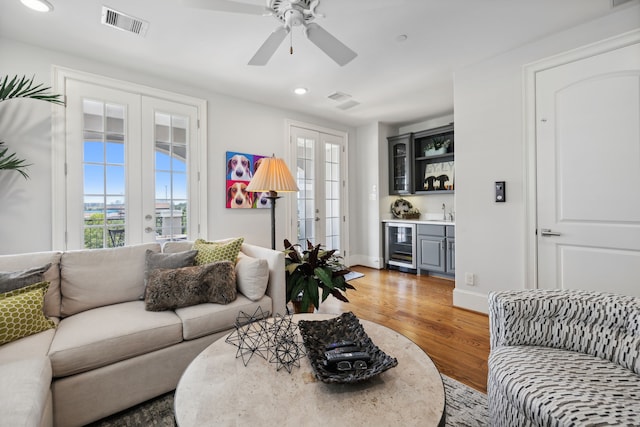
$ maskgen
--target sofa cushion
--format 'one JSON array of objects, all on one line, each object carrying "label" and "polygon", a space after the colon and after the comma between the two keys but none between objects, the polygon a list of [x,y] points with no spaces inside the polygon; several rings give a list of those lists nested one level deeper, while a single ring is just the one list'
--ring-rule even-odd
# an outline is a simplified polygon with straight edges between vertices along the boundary
[{"label": "sofa cushion", "polygon": [[51,365],[48,357],[36,357],[0,364],[0,376],[1,380],[0,395],[0,425],[7,426],[39,426],[46,408],[50,391],[52,375]]},{"label": "sofa cushion", "polygon": [[489,360],[489,392],[494,400],[516,408],[516,412],[522,414],[537,425],[640,425],[640,376],[631,371],[605,359],[578,352],[537,346],[507,346],[492,350]]},{"label": "sofa cushion", "polygon": [[[144,285],[146,291],[146,288],[149,276],[152,271],[159,268],[172,269],[193,266],[195,262],[195,257],[197,254],[197,250],[192,250],[174,253],[157,253],[147,249],[145,256],[145,272]],[[144,299],[144,292],[141,298]]]},{"label": "sofa cushion", "polygon": [[202,265],[214,262],[227,260],[235,263],[245,238],[235,238],[231,239],[210,242],[202,239],[197,239],[194,244],[193,249],[199,250],[196,256],[196,265]]},{"label": "sofa cushion", "polygon": [[0,345],[53,328],[55,328],[55,323],[45,317],[43,312],[44,296],[49,286],[49,282],[42,282],[8,292],[0,295]]},{"label": "sofa cushion", "polygon": [[44,273],[51,267],[52,263],[48,263],[43,266],[29,268],[24,270],[16,271],[0,271],[0,293],[4,293],[30,285],[44,281]]},{"label": "sofa cushion", "polygon": [[48,281],[50,284],[45,299],[44,312],[46,316],[55,317],[59,317],[61,300],[60,289],[60,266],[61,252],[40,252],[32,253],[0,256],[0,270],[5,271],[13,271],[24,270],[30,268],[36,268],[51,263],[51,267],[43,274],[43,281]]},{"label": "sofa cushion", "polygon": [[183,339],[189,340],[201,337],[210,334],[231,329],[234,325],[240,311],[242,311],[250,315],[254,313],[259,306],[265,312],[271,312],[272,300],[267,296],[256,302],[250,300],[239,293],[236,300],[226,305],[212,304],[201,304],[189,307],[176,309],[175,313],[179,316],[182,321],[183,327]]},{"label": "sofa cushion", "polygon": [[[35,357],[46,357],[48,353],[55,334],[56,329],[49,329],[0,346],[0,364],[23,359]],[[55,318],[50,319],[57,324],[59,320]]]},{"label": "sofa cushion", "polygon": [[52,364],[54,377],[62,377],[90,370],[173,345],[182,341],[182,324],[175,312],[150,312],[145,310],[143,301],[138,300],[92,309],[60,320],[49,354]]},{"label": "sofa cushion", "polygon": [[222,261],[204,265],[172,269],[157,269],[151,272],[148,282],[145,299],[146,309],[152,311],[166,310],[189,306],[208,302],[226,304],[236,299],[236,280],[234,266],[230,261]]},{"label": "sofa cushion", "polygon": [[105,249],[82,250],[65,252],[61,259],[61,280],[62,301],[61,316],[65,317],[94,308],[124,302],[137,300],[143,294],[146,251],[151,250],[155,252],[160,252],[160,245],[156,243],[145,244]]},{"label": "sofa cushion", "polygon": [[267,261],[263,259],[252,258],[239,252],[236,264],[236,276],[238,291],[251,300],[256,301],[260,300],[264,295],[267,288],[269,277],[269,266]]}]

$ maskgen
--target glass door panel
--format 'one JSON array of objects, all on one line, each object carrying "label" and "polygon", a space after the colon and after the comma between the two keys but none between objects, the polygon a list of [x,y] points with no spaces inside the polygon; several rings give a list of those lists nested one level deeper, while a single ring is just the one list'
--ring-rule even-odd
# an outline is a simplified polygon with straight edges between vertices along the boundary
[{"label": "glass door panel", "polygon": [[313,244],[321,244],[327,249],[342,250],[342,244],[342,187],[343,137],[323,133],[303,128],[291,127],[292,136],[295,146],[297,184],[300,190],[297,194],[297,242],[306,250],[308,240]]},{"label": "glass door panel", "polygon": [[84,99],[82,103],[83,113],[83,179],[84,221],[83,226],[84,248],[104,248],[124,245],[126,238],[126,206],[124,145],[127,138],[125,130],[126,105],[108,103],[98,100]]},{"label": "glass door panel", "polygon": [[188,186],[187,181],[187,142],[189,118],[156,111],[155,116],[155,211],[156,218],[155,229],[156,240],[161,242],[187,239]]}]

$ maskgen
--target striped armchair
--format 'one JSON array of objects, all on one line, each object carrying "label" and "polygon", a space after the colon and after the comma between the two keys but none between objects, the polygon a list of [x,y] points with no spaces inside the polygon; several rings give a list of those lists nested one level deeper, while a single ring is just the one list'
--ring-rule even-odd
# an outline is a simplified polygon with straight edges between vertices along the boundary
[{"label": "striped armchair", "polygon": [[525,426],[640,425],[640,298],[598,292],[571,290],[526,290],[497,292],[489,294],[491,349],[489,358],[488,387],[489,414],[492,426]]}]

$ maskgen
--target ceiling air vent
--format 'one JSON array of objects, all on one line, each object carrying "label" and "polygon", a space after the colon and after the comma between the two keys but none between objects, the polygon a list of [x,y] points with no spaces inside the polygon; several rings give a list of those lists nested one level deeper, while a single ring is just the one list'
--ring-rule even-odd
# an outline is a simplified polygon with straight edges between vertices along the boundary
[{"label": "ceiling air vent", "polygon": [[611,0],[611,7],[614,8],[626,3],[633,1],[631,0]]},{"label": "ceiling air vent", "polygon": [[339,102],[345,101],[351,98],[351,95],[341,92],[335,92],[327,96],[330,99]]},{"label": "ceiling air vent", "polygon": [[102,17],[101,22],[106,25],[118,29],[136,34],[142,37],[145,36],[149,26],[149,22],[143,20],[123,13],[105,6],[102,7]]},{"label": "ceiling air vent", "polygon": [[346,110],[354,107],[358,105],[360,105],[360,103],[354,100],[350,100],[346,102],[337,106],[337,108],[344,110]]}]

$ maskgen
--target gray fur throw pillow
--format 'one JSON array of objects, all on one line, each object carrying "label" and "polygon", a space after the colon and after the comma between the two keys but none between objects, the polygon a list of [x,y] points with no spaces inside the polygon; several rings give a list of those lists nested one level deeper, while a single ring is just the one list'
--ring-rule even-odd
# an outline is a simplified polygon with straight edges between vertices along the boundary
[{"label": "gray fur throw pillow", "polygon": [[214,303],[227,304],[237,298],[235,267],[233,262],[227,261],[221,261],[200,266],[196,266],[173,269],[158,269],[151,271],[148,279],[145,298],[146,311],[164,311],[204,303]]},{"label": "gray fur throw pillow", "polygon": [[145,272],[144,283],[145,289],[143,293],[140,297],[141,301],[145,299],[146,288],[149,277],[152,271],[159,268],[170,269],[193,266],[195,263],[195,258],[198,252],[197,250],[193,250],[174,253],[157,253],[151,250],[147,250],[145,256]]}]

